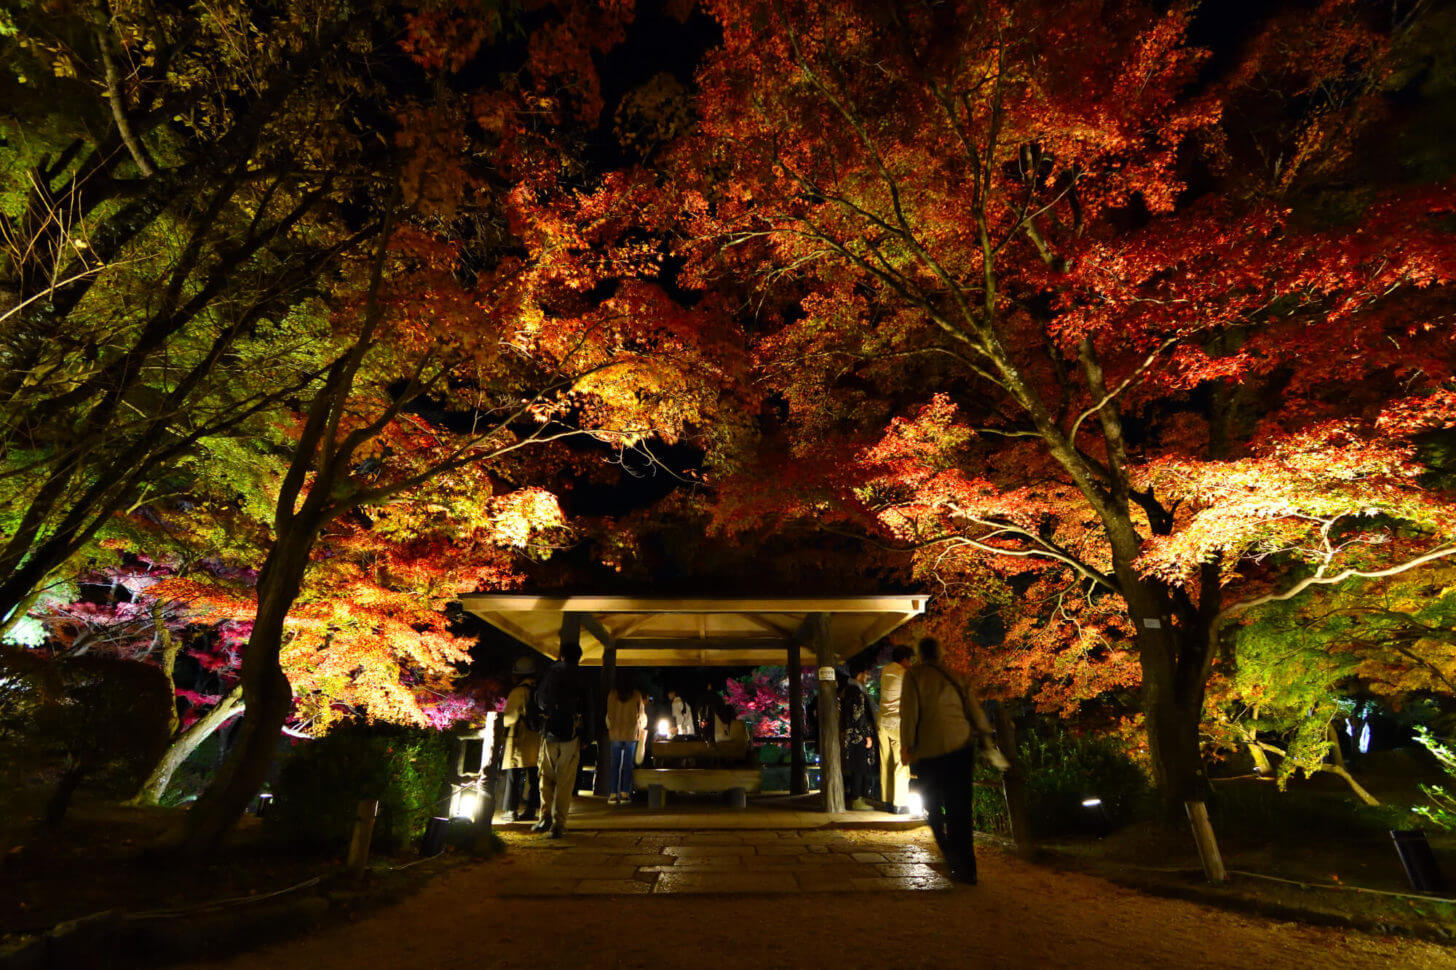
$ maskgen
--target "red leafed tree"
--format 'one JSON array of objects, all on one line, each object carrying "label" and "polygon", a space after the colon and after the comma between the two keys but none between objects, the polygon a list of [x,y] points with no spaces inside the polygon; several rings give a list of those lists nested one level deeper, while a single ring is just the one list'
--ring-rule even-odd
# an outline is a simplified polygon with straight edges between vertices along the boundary
[{"label": "red leafed tree", "polygon": [[1368,122],[1378,116],[1411,24],[1379,22],[1357,3],[1324,2],[1317,17],[1266,21],[1232,59],[1215,63],[1191,39],[1193,7],[1094,2],[835,4],[746,0],[711,5],[725,38],[699,73],[699,128],[677,148],[675,173],[695,239],[688,273],[705,283],[756,277],[766,285],[758,364],[785,411],[781,439],[765,442],[797,459],[839,462],[822,481],[839,499],[806,488],[794,511],[850,521],[914,555],[923,574],[1042,588],[1117,604],[1096,635],[1128,642],[1136,655],[1152,763],[1168,805],[1203,796],[1199,726],[1222,625],[1254,604],[1353,577],[1405,570],[1456,552],[1456,502],[1423,486],[1415,428],[1451,425],[1451,285],[1456,265],[1449,229],[1456,197],[1442,187],[1380,184],[1361,166]]},{"label": "red leafed tree", "polygon": [[[547,5],[516,26],[528,32],[526,61],[501,87],[478,91],[455,70],[478,56],[507,58],[516,47],[479,8],[445,3],[416,21],[408,46],[416,66],[440,78],[429,97],[399,112],[397,187],[383,207],[374,257],[353,265],[334,297],[340,352],[299,411],[289,466],[280,483],[269,552],[259,572],[256,617],[241,671],[246,714],[237,744],[218,777],[190,811],[180,838],[185,852],[207,852],[224,837],[267,774],[277,733],[294,705],[282,662],[288,619],[298,601],[318,538],[350,515],[407,501],[473,466],[504,478],[520,471],[522,452],[572,438],[592,438],[626,449],[655,434],[670,440],[700,429],[715,405],[724,366],[707,349],[723,332],[712,300],[681,312],[654,283],[655,252],[623,234],[631,226],[617,200],[630,196],[631,186],[607,180],[586,188],[575,139],[600,109],[590,55],[617,36],[631,11],[616,3]],[[470,53],[449,50],[468,42]]]}]

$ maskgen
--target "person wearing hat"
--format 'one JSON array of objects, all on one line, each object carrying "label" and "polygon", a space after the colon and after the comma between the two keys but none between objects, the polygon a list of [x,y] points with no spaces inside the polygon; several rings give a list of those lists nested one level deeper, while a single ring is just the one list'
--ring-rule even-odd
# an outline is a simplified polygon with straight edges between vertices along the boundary
[{"label": "person wearing hat", "polygon": [[536,661],[528,656],[516,660],[512,672],[514,685],[507,697],[501,721],[507,732],[502,762],[508,774],[503,808],[503,818],[508,821],[531,820],[536,817],[539,805],[538,762],[540,743],[539,724],[531,723],[539,719],[533,710],[532,699],[536,684]]}]

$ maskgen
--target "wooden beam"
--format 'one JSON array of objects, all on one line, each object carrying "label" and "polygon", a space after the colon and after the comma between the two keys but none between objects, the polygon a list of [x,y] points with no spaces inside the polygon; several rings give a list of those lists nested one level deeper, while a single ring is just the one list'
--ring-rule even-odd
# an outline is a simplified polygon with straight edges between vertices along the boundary
[{"label": "wooden beam", "polygon": [[[722,650],[715,648],[676,648],[653,650],[632,650],[618,647],[616,663],[618,668],[669,667],[704,667],[711,668],[775,666],[784,664],[784,647],[780,645],[774,648]],[[601,665],[601,658],[584,657],[583,665],[593,667]],[[803,659],[806,665],[810,663],[810,657]]]},{"label": "wooden beam", "polygon": [[655,614],[648,614],[630,618],[614,631],[608,626],[608,631],[612,636],[614,641],[622,639],[651,621]]},{"label": "wooden beam", "polygon": [[752,613],[743,613],[743,618],[769,632],[785,638],[791,639],[795,637],[797,628],[791,625],[775,623],[762,614]]},{"label": "wooden beam", "polygon": [[887,615],[877,619],[862,632],[860,647],[868,647],[912,619],[915,613],[899,615]]},{"label": "wooden beam", "polygon": [[605,647],[602,661],[600,702],[596,708],[598,712],[597,739],[597,766],[594,778],[593,793],[603,797],[609,793],[608,785],[611,762],[611,741],[605,718],[610,696],[616,685],[617,649],[616,642],[612,642]]},{"label": "wooden beam", "polygon": [[608,630],[600,619],[594,615],[584,612],[581,616],[581,623],[602,645],[604,649],[609,649],[615,645],[617,638]]},{"label": "wooden beam", "polygon": [[725,598],[703,597],[553,596],[521,594],[465,594],[459,598],[463,606],[472,612],[511,612],[548,611],[606,613],[615,612],[638,613],[811,613],[890,613],[914,615],[924,612],[926,597],[922,595],[876,595],[864,596]]},{"label": "wooden beam", "polygon": [[787,663],[790,734],[790,794],[802,795],[808,792],[804,745],[804,717],[801,648],[796,640],[789,644],[787,651]]},{"label": "wooden beam", "polygon": [[[564,646],[569,643],[573,643],[580,647],[581,614],[573,612],[562,614],[559,637],[560,648]],[[559,648],[556,657],[561,656]]]},{"label": "wooden beam", "polygon": [[826,665],[824,657],[834,658],[836,652],[829,640],[829,614],[816,614],[812,629],[816,656],[820,658],[817,674],[818,690],[819,746],[821,770],[821,788],[824,798],[824,808],[827,813],[845,812],[845,798],[839,730],[839,702],[832,658]]},{"label": "wooden beam", "polygon": [[765,649],[777,651],[777,656],[782,657],[783,641],[772,638],[749,638],[727,637],[704,640],[696,637],[631,637],[617,640],[615,645],[620,649],[650,650],[687,649],[712,651],[739,649]]}]

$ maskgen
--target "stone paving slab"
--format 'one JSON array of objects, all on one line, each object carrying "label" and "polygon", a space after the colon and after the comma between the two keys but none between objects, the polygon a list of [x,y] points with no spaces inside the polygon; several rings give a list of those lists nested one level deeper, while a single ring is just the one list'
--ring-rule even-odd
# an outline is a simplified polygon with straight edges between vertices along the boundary
[{"label": "stone paving slab", "polygon": [[500,862],[502,872],[493,889],[504,896],[706,893],[761,895],[792,893],[874,893],[943,890],[951,887],[927,829],[915,831],[815,831],[811,830],[698,832],[684,831],[625,833],[569,832],[566,840],[548,840],[507,832],[510,851]]}]

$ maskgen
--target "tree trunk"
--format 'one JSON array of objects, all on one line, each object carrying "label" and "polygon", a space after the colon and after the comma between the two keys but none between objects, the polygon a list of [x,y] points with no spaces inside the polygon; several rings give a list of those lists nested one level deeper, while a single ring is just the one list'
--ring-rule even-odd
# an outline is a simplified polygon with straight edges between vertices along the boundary
[{"label": "tree trunk", "polygon": [[1273,767],[1254,730],[1243,724],[1238,724],[1237,728],[1244,739],[1244,743],[1253,761],[1256,774],[1265,778],[1272,778],[1274,773]]},{"label": "tree trunk", "polygon": [[1171,820],[1181,819],[1184,814],[1184,802],[1207,800],[1209,786],[1203,765],[1200,741],[1201,707],[1179,702],[1176,698],[1158,696],[1157,692],[1144,690],[1144,715],[1155,779],[1164,807],[1164,814]]},{"label": "tree trunk", "polygon": [[29,611],[34,606],[40,595],[41,590],[35,589],[19,603],[10,609],[8,613],[4,613],[4,619],[0,623],[0,640],[10,634],[17,624],[28,615]]},{"label": "tree trunk", "polygon": [[242,689],[240,685],[234,687],[214,708],[173,740],[167,751],[137,792],[128,803],[135,805],[154,805],[159,803],[176,771],[201,744],[215,733],[229,720],[243,710]]},{"label": "tree trunk", "polygon": [[67,812],[72,798],[87,772],[86,764],[77,763],[67,768],[47,802],[44,812],[44,824],[49,828],[56,828],[61,824]]},{"label": "tree trunk", "polygon": [[200,856],[215,850],[241,817],[266,778],[274,760],[279,734],[292,708],[292,689],[280,665],[284,621],[299,591],[317,526],[293,520],[278,536],[258,579],[259,609],[243,658],[241,687],[246,710],[236,744],[216,778],[201,795],[183,822],[179,849],[188,856]]}]

